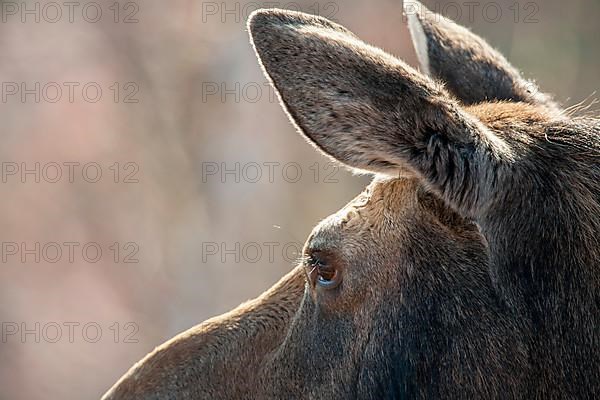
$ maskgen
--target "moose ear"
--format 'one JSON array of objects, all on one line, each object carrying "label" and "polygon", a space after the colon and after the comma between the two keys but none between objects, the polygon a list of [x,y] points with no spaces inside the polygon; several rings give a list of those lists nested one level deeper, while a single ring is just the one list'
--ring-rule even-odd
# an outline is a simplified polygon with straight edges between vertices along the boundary
[{"label": "moose ear", "polygon": [[425,96],[434,89],[428,87],[425,81],[398,60],[378,49],[365,44],[344,27],[317,16],[284,10],[271,9],[255,11],[249,18],[248,26],[252,43],[265,73],[275,88],[285,109],[302,134],[313,144],[326,154],[351,167],[372,172],[399,173],[399,165],[390,160],[389,153],[390,147],[383,142],[390,139],[397,127],[395,112],[401,99],[402,107],[417,109]]},{"label": "moose ear", "polygon": [[421,68],[425,73],[444,82],[448,90],[466,105],[495,100],[505,101],[524,102],[532,104],[554,106],[548,96],[540,92],[535,83],[526,80],[520,74],[502,55],[481,38],[465,28],[444,17],[429,10],[416,0],[404,0],[404,11]]},{"label": "moose ear", "polygon": [[381,172],[396,175],[403,171],[422,177],[458,208],[470,210],[472,200],[481,198],[478,193],[479,183],[487,181],[496,161],[508,154],[507,146],[475,118],[471,116],[437,83],[385,52],[362,42],[346,29],[323,18],[295,12],[271,9],[255,11],[250,17],[248,25],[253,45],[266,75],[270,79],[291,119],[309,140],[328,155],[351,167],[372,172]]}]

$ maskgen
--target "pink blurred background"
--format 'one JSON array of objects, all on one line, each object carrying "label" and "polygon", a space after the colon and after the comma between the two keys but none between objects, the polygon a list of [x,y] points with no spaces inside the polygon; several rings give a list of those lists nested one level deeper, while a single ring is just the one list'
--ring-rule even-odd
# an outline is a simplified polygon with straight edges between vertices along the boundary
[{"label": "pink blurred background", "polygon": [[[294,131],[267,85],[250,46],[245,25],[246,16],[260,5],[294,9],[334,18],[364,39],[415,65],[416,60],[402,16],[401,1],[206,2],[181,0],[173,1],[84,1],[69,8],[62,3],[1,1],[0,54],[2,143],[0,147],[2,215],[1,219],[0,318],[3,327],[0,345],[0,399],[97,399],[134,363],[169,337],[261,293],[292,267],[298,251],[314,224],[341,207],[362,189],[369,178],[353,176],[318,154]],[[568,106],[593,97],[600,84],[600,24],[600,3],[592,0],[499,1],[455,2],[432,0],[424,3],[472,28],[501,50],[517,67]]]}]

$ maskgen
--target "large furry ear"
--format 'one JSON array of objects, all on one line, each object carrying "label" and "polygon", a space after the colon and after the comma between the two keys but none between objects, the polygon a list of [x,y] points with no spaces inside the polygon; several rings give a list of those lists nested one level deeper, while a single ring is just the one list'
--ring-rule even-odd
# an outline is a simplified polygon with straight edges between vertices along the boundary
[{"label": "large furry ear", "polygon": [[499,100],[519,102],[541,105],[555,106],[547,95],[543,94],[534,83],[523,78],[519,72],[497,51],[481,38],[465,28],[444,17],[429,10],[416,0],[404,0],[404,11],[421,68],[425,73],[444,82],[450,92],[467,105],[488,101]]},{"label": "large furry ear", "polygon": [[468,114],[440,85],[389,54],[364,43],[346,29],[323,18],[301,13],[273,9],[257,11],[250,16],[248,25],[253,45],[266,74],[274,85],[286,110],[299,129],[310,141],[327,154],[354,168],[397,175],[400,171],[407,171],[424,179],[461,210],[471,209],[479,195],[480,182],[490,182],[488,175],[498,160],[509,156],[507,146],[476,119]]}]

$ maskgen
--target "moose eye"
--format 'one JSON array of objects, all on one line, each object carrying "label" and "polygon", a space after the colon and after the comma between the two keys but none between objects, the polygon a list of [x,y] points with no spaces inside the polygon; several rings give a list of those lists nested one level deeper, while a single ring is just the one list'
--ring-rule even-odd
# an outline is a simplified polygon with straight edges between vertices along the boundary
[{"label": "moose eye", "polygon": [[341,281],[341,275],[334,263],[329,262],[325,259],[324,259],[314,254],[309,259],[309,277],[314,284],[327,289],[332,289],[338,286]]},{"label": "moose eye", "polygon": [[320,283],[329,283],[334,280],[337,274],[337,273],[336,269],[330,266],[326,265],[322,265],[317,267],[317,269],[318,279]]}]

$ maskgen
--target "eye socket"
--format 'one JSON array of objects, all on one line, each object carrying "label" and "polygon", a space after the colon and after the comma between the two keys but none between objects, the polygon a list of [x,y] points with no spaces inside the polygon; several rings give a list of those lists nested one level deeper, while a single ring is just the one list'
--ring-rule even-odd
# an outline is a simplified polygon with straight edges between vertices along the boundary
[{"label": "eye socket", "polygon": [[309,277],[314,284],[325,289],[332,289],[338,286],[341,281],[341,273],[336,267],[334,263],[331,263],[315,254],[314,254],[309,257]]}]

